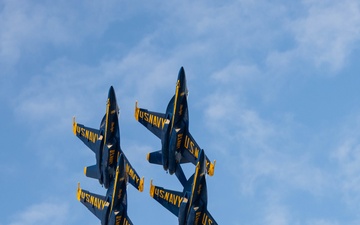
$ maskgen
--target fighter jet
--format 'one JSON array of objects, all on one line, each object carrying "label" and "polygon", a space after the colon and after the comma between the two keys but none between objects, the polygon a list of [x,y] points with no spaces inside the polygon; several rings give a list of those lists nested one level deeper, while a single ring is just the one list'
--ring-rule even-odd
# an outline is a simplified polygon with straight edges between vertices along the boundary
[{"label": "fighter jet", "polygon": [[153,198],[166,208],[176,216],[178,217],[179,225],[217,225],[217,223],[211,215],[207,210],[207,189],[205,175],[206,177],[206,161],[203,149],[201,150],[196,167],[195,173],[191,176],[184,188],[183,192],[179,192],[171,190],[164,189],[163,187],[154,186],[151,180],[150,195]]},{"label": "fighter jet", "polygon": [[[111,181],[115,176],[116,158],[118,154],[123,152],[120,146],[120,133],[118,116],[119,114],[119,108],[117,104],[114,88],[111,86],[108,93],[108,97],[106,105],[106,112],[100,124],[100,128],[98,129],[90,128],[76,122],[74,116],[73,121],[73,133],[95,153],[96,157],[96,163],[95,165],[83,168],[86,176],[96,179],[98,179],[100,184],[104,185],[105,189],[109,187]],[[124,155],[126,166],[126,171],[129,176],[129,182],[140,191],[143,191],[143,187],[144,179],[139,177],[137,173],[126,158]]]},{"label": "fighter jet", "polygon": [[110,184],[110,186],[107,191],[106,196],[95,194],[88,191],[80,188],[80,184],[78,184],[77,195],[77,199],[82,203],[100,220],[102,225],[133,225],[127,214],[127,193],[126,189],[128,178],[126,171],[126,166],[124,154],[120,154],[118,158],[115,176],[113,181]]},{"label": "fighter jet", "polygon": [[[161,140],[162,147],[160,151],[152,152],[147,155],[147,159],[151,163],[162,165],[165,171],[169,171],[170,174],[176,173],[181,183],[184,183],[184,179],[186,179],[179,164],[190,162],[195,165],[199,156],[200,148],[192,136],[189,131],[189,123],[187,97],[188,93],[184,68],[181,67],[177,80],[175,94],[168,104],[165,114],[156,112],[149,111],[146,109],[138,108],[138,103],[135,104],[135,119],[143,125]],[[215,160],[212,164],[206,156],[206,161],[207,171],[210,176],[214,175]]]}]

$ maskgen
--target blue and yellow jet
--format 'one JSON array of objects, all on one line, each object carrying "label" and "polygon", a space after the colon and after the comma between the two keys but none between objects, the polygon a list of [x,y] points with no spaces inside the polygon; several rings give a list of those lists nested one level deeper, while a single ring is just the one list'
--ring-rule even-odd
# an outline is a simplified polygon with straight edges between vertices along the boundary
[{"label": "blue and yellow jet", "polygon": [[[145,126],[149,130],[159,138],[161,139],[162,149],[148,154],[147,158],[150,163],[162,165],[165,171],[169,171],[170,174],[176,173],[176,174],[183,186],[186,181],[186,179],[179,164],[190,162],[196,165],[199,154],[201,149],[192,136],[189,131],[189,122],[187,98],[188,92],[184,68],[181,67],[177,80],[175,94],[168,104],[165,114],[161,113],[148,111],[147,109],[139,108],[138,107],[137,101],[135,107],[135,119]],[[210,176],[214,175],[215,160],[213,164],[206,156],[206,161],[207,171]]]},{"label": "blue and yellow jet", "polygon": [[206,160],[205,155],[202,149],[199,154],[198,161],[196,165],[196,169],[194,174],[190,177],[185,186],[183,192],[179,192],[171,190],[164,189],[163,187],[154,186],[151,180],[150,195],[153,198],[166,208],[176,216],[178,217],[179,225],[217,225],[217,223],[211,215],[207,210],[207,198],[206,173]]},{"label": "blue and yellow jet", "polygon": [[[100,124],[100,128],[98,129],[90,128],[76,122],[74,117],[73,120],[73,133],[95,153],[96,157],[96,163],[95,165],[84,168],[84,172],[87,177],[98,179],[100,183],[106,188],[108,188],[115,175],[116,161],[117,154],[123,153],[120,146],[120,133],[118,116],[119,112],[119,108],[117,104],[114,88],[111,86],[108,93],[108,97],[106,105],[106,112]],[[126,158],[124,155],[126,166],[126,171],[129,176],[129,182],[140,191],[143,191],[144,179],[139,177],[137,173]]]},{"label": "blue and yellow jet", "polygon": [[106,194],[106,196],[95,194],[88,191],[80,188],[80,184],[78,184],[77,195],[77,199],[82,203],[100,220],[102,225],[133,225],[127,214],[127,192],[126,190],[127,186],[128,176],[126,172],[126,166],[124,154],[120,154],[118,158],[115,176],[113,181],[111,182]]}]

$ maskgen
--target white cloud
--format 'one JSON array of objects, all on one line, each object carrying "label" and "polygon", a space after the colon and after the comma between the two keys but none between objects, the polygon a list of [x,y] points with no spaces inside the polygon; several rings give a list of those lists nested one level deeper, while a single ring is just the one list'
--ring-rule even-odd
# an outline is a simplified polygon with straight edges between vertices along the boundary
[{"label": "white cloud", "polygon": [[285,206],[281,205],[280,204],[275,202],[271,202],[270,204],[268,203],[267,207],[266,207],[264,215],[263,224],[276,225],[288,225],[292,224],[289,217],[290,217],[290,213],[288,211]]},{"label": "white cloud", "polygon": [[[235,73],[233,77],[225,77],[222,81],[222,91],[216,89],[206,100],[204,111],[205,115],[204,122],[211,136],[209,146],[222,157],[226,158],[232,162],[225,165],[233,174],[236,177],[240,193],[246,195],[251,195],[257,192],[264,182],[268,181],[272,184],[268,187],[281,190],[286,189],[290,190],[294,192],[301,190],[309,193],[314,196],[322,196],[323,191],[329,183],[329,174],[322,168],[313,163],[312,155],[303,149],[308,143],[300,144],[295,136],[297,133],[295,129],[300,129],[299,125],[285,114],[279,115],[275,118],[269,117],[265,118],[258,110],[250,108],[250,104],[244,92],[238,91],[244,84],[238,81],[239,79]],[[219,75],[213,77],[217,82],[221,79]]]},{"label": "white cloud", "polygon": [[339,2],[335,1],[303,1],[307,13],[303,16],[299,16],[294,20],[288,20],[286,27],[286,31],[294,35],[295,47],[286,51],[274,51],[269,54],[267,59],[268,65],[280,67],[285,67],[293,66],[300,69],[302,64],[308,64],[313,65],[317,68],[324,69],[328,72],[335,73],[342,69],[345,65],[351,52],[355,49],[359,47],[360,35],[360,4],[356,1],[348,0]]},{"label": "white cloud", "polygon": [[[161,8],[146,15],[151,28],[137,36],[135,44],[131,43],[124,55],[103,53],[95,56],[92,65],[68,58],[66,54],[52,58],[22,90],[16,90],[18,95],[13,106],[16,117],[26,125],[35,127],[27,137],[42,147],[48,138],[66,139],[62,134],[66,132],[71,134],[71,117],[75,114],[81,122],[91,121],[97,125],[104,112],[105,100],[109,86],[114,84],[121,109],[132,117],[123,117],[121,121],[134,120],[132,116],[135,99],[139,100],[139,106],[158,111],[164,110],[175,88],[175,80],[180,66],[184,65],[190,81],[197,80],[196,88],[207,91],[205,101],[191,95],[191,102],[205,107],[202,111],[204,118],[192,114],[190,126],[208,134],[203,143],[211,148],[210,159],[218,159],[219,172],[225,167],[227,177],[234,183],[235,193],[258,201],[264,193],[272,189],[282,197],[267,199],[265,206],[260,206],[264,223],[277,224],[294,224],[292,210],[284,202],[293,196],[304,192],[309,196],[329,196],[329,189],[338,191],[340,185],[343,192],[358,195],[358,155],[359,151],[358,136],[347,139],[340,143],[333,156],[338,164],[339,172],[333,175],[314,160],[312,153],[303,153],[302,148],[311,144],[296,136],[297,122],[287,118],[287,112],[274,112],[280,114],[275,118],[257,98],[267,96],[278,88],[279,77],[284,80],[288,78],[289,65],[301,67],[310,64],[320,68],[327,67],[335,71],[341,70],[358,39],[358,4],[347,0],[342,3],[306,1],[299,11],[308,10],[290,17],[287,6],[281,3],[266,3],[259,1],[229,1],[225,3],[211,3],[204,1],[196,3],[182,2],[161,4]],[[47,45],[74,48],[77,52],[76,46],[88,43],[86,39],[102,35],[113,20],[125,22],[133,21],[133,17],[123,20],[122,14],[113,15],[118,11],[138,16],[147,9],[154,7],[149,4],[136,11],[135,7],[124,7],[111,3],[107,5],[92,3],[84,4],[80,10],[54,6],[45,6],[18,1],[6,1],[1,15],[0,32],[0,58],[8,60],[7,64],[15,64],[24,53],[34,52]],[[58,147],[56,143],[36,151],[48,152],[39,154],[51,165],[62,168],[65,150]],[[131,157],[138,154],[142,155],[160,145],[137,145],[137,137],[124,148],[134,163],[146,168],[143,157]],[[57,209],[55,204],[36,204],[26,210],[28,216],[38,221],[48,220],[47,215],[35,213],[35,209],[43,207]],[[330,225],[329,220],[311,219],[307,224]],[[32,224],[23,217],[17,217],[11,225]],[[281,42],[285,39],[295,43],[283,47]],[[330,188],[334,175],[339,182]],[[215,178],[215,183],[215,187],[223,178]],[[345,14],[349,15],[349,23],[345,23]],[[136,132],[136,128],[123,132]],[[213,199],[225,197],[212,195]],[[135,26],[143,23],[131,23]],[[160,167],[153,170],[161,171]]]},{"label": "white cloud", "polygon": [[4,4],[2,13],[0,14],[1,18],[0,27],[0,56],[2,60],[6,60],[10,64],[15,63],[19,58],[23,52],[28,50],[33,51],[34,44],[39,44],[43,42],[63,43],[71,40],[68,28],[65,25],[62,18],[56,16],[56,8],[44,7],[44,5],[36,4],[31,4],[26,1],[5,1]]},{"label": "white cloud", "polygon": [[357,205],[357,204],[360,199],[360,144],[359,140],[360,136],[359,129],[360,125],[359,122],[359,118],[350,117],[352,118],[349,121],[344,123],[344,127],[339,130],[339,144],[334,149],[331,153],[331,157],[335,161],[337,168],[335,175],[338,181],[336,186],[341,190],[342,196],[347,203],[351,206]]},{"label": "white cloud", "polygon": [[[84,4],[80,2],[70,5],[66,2],[43,1],[40,3],[30,2],[22,0],[12,0],[14,1],[4,0],[0,15],[0,53],[1,65],[12,68],[23,56],[30,60],[35,56],[40,58],[49,53],[48,50],[54,47],[59,49],[71,46],[75,48],[82,44],[85,38],[96,38],[102,35],[107,28],[110,22],[120,18],[127,13],[118,14],[119,8],[113,7],[114,1],[105,3],[87,2]],[[53,55],[48,57],[54,57]]]},{"label": "white cloud", "polygon": [[324,219],[318,219],[316,220],[312,220],[307,223],[307,224],[312,225],[337,225],[342,224],[344,223],[339,223],[337,222]]},{"label": "white cloud", "polygon": [[67,218],[69,214],[68,206],[64,203],[50,203],[44,202],[46,203],[41,203],[30,206],[23,211],[19,212],[15,215],[13,217],[12,221],[7,225],[40,225],[44,224],[49,225],[60,225],[67,224]]}]

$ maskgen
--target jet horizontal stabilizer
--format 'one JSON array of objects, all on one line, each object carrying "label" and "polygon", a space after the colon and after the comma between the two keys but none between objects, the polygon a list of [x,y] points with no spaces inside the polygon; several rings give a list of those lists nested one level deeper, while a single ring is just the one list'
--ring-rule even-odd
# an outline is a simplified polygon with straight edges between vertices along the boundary
[{"label": "jet horizontal stabilizer", "polygon": [[94,166],[85,167],[84,170],[84,174],[88,177],[96,179],[99,179],[99,181],[101,177],[98,166],[96,165],[92,165]]},{"label": "jet horizontal stabilizer", "polygon": [[150,163],[155,164],[161,165],[163,164],[162,159],[162,150],[158,150],[160,151],[152,152],[147,154],[147,159]]}]

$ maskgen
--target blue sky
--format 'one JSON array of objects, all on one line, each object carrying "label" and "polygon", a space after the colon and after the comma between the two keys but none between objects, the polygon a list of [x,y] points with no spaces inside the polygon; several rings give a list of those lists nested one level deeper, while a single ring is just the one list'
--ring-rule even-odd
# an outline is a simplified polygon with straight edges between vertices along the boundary
[{"label": "blue sky", "polygon": [[[139,174],[145,177],[145,190],[141,194],[129,185],[128,192],[128,213],[134,224],[177,224],[177,219],[148,195],[150,179],[154,179],[154,184],[176,190],[181,190],[180,183],[161,168],[146,162],[146,153],[160,149],[160,141],[134,119],[134,104],[137,99],[140,107],[163,112],[174,92],[177,75],[181,65],[185,68],[189,92],[188,101],[191,133],[210,158],[217,161],[215,175],[207,178],[208,190],[208,209],[219,224],[240,225],[335,225],[360,224],[360,103],[358,99],[360,79],[360,2],[355,0],[333,1],[329,0],[277,1],[246,0],[234,1],[120,1],[110,0],[105,3],[98,1],[44,1],[0,0],[0,109],[2,150],[0,154],[1,200],[0,225],[56,225],[101,224],[75,199],[77,182],[81,182],[83,188],[101,194],[105,193],[96,180],[85,178],[82,167],[95,163],[94,155],[72,134],[72,117],[76,116],[78,122],[97,128],[105,111],[105,102],[110,85],[114,86],[120,108],[121,147]],[[188,164],[185,169],[189,176],[195,168]]]}]

